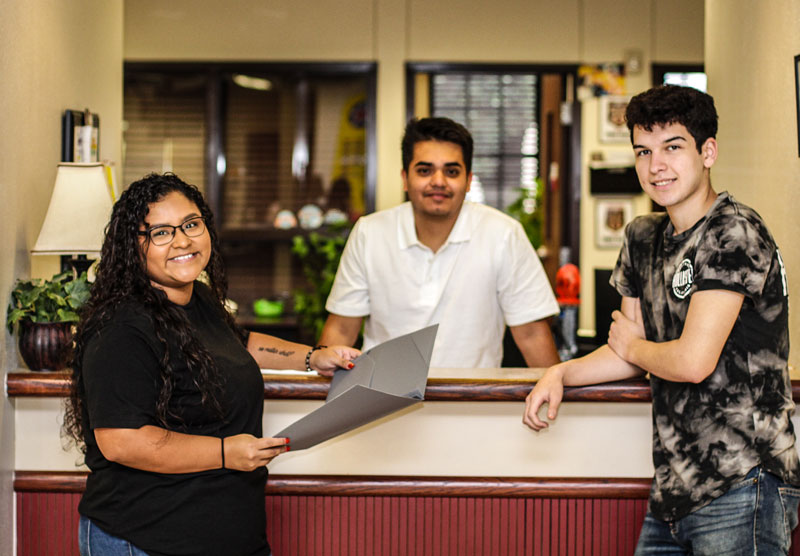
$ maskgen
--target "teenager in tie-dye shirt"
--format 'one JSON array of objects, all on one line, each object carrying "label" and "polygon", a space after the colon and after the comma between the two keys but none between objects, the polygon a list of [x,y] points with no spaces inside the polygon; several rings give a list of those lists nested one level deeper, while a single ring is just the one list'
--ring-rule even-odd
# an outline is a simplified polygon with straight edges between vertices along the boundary
[{"label": "teenager in tie-dye shirt", "polygon": [[630,378],[649,373],[653,398],[653,457],[655,470],[648,510],[635,554],[787,555],[800,497],[800,467],[790,415],[794,412],[787,362],[789,349],[787,288],[785,272],[778,248],[758,213],[724,193],[717,194],[711,186],[710,171],[717,157],[717,116],[711,96],[689,88],[662,85],[633,98],[626,113],[636,159],[636,170],[642,189],[667,212],[639,217],[629,225],[611,282],[623,297],[621,309],[613,314],[608,344],[586,356],[551,367],[527,398],[524,422],[537,431],[548,426],[537,414],[540,407],[547,402],[549,420],[555,419],[564,387]]}]

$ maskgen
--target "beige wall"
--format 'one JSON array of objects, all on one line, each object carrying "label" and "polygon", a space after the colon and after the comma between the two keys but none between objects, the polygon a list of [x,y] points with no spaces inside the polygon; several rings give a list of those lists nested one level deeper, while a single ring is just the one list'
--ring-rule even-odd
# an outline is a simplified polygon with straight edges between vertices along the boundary
[{"label": "beige wall", "polygon": [[408,59],[414,61],[441,61],[462,62],[485,61],[510,62],[575,62],[580,58],[582,42],[581,4],[600,4],[607,8],[614,5],[613,1],[595,0],[585,2],[566,0],[555,2],[544,0],[502,0],[498,2],[487,2],[480,0],[467,0],[457,3],[441,0],[407,0],[409,23],[406,32],[408,44]]},{"label": "beige wall", "polygon": [[124,48],[126,60],[295,60],[318,61],[322,59],[343,60],[371,60],[374,54],[374,34],[377,0],[349,0],[345,2],[328,2],[320,0],[300,0],[277,2],[256,0],[126,0],[124,12]]},{"label": "beige wall", "polygon": [[[31,265],[29,254],[45,214],[60,157],[60,118],[63,110],[89,108],[101,115],[101,156],[120,161],[122,97],[122,0],[3,0],[0,22],[0,113],[4,116],[0,138],[0,251],[0,307],[5,308],[8,302],[8,294],[16,278],[30,275]],[[13,548],[13,498],[11,475],[14,465],[14,405],[4,396],[0,405],[0,555],[11,556]],[[18,363],[13,336],[5,333],[1,353],[3,384],[8,370],[16,370]]]},{"label": "beige wall", "polygon": [[[703,6],[702,0],[676,0],[668,3],[636,0],[503,0],[494,3],[467,0],[454,4],[445,0],[350,0],[341,4],[315,0],[266,4],[261,0],[232,0],[224,2],[188,0],[128,0],[125,5],[125,56],[126,60],[373,60],[389,54],[411,61],[578,62],[600,62],[620,60],[624,49],[640,48],[649,60],[696,62],[702,60]],[[392,46],[383,50],[383,42]]]},{"label": "beige wall", "polygon": [[800,218],[796,215],[800,202],[800,164],[795,93],[794,56],[800,54],[800,4],[795,0],[706,0],[706,57],[709,80],[709,92],[714,96],[720,119],[718,139],[719,156],[712,172],[712,183],[717,190],[728,190],[737,198],[757,210],[763,216],[781,249],[789,281],[790,297],[791,365],[800,367],[800,314],[797,303],[800,293],[800,252],[795,243],[800,235]]}]

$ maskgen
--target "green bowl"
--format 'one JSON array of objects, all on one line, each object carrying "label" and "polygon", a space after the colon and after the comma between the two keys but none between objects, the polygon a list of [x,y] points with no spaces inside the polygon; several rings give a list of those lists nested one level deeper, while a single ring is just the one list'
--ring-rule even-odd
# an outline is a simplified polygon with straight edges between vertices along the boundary
[{"label": "green bowl", "polygon": [[278,317],[282,315],[284,307],[283,301],[272,301],[262,298],[253,302],[253,313],[259,317]]}]

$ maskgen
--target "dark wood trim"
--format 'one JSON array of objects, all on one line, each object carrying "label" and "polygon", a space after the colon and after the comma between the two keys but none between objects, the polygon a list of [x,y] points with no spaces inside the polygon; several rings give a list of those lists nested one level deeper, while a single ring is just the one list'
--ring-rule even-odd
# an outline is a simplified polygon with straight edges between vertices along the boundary
[{"label": "dark wood trim", "polygon": [[[267,495],[336,496],[465,497],[534,498],[584,498],[643,499],[648,497],[651,479],[647,478],[585,478],[459,477],[405,476],[300,475],[270,475],[266,491]],[[44,492],[79,493],[84,491],[88,472],[56,472],[16,471],[14,478],[14,492]]]},{"label": "dark wood trim", "polygon": [[41,492],[64,493],[82,493],[85,489],[88,472],[42,471],[14,471],[13,488],[15,492]]},{"label": "dark wood trim", "polygon": [[[419,72],[406,63],[405,68],[405,117],[404,121],[407,122],[415,116],[415,101],[416,83],[415,76]],[[429,99],[430,97],[430,91],[429,93]]]},{"label": "dark wood trim", "polygon": [[366,73],[367,83],[366,118],[366,173],[365,212],[370,213],[375,212],[376,208],[377,190],[377,80],[377,65],[372,65]]},{"label": "dark wood trim", "polygon": [[563,209],[565,217],[563,234],[565,238],[564,245],[570,246],[570,262],[577,264],[580,260],[580,214],[581,192],[581,179],[583,167],[580,155],[582,147],[581,127],[582,109],[581,101],[573,101],[569,103],[571,122],[566,130],[564,150],[567,160],[564,170],[565,174],[563,183],[564,191],[562,200],[564,204]]},{"label": "dark wood trim", "polygon": [[343,76],[364,74],[377,71],[377,63],[372,61],[311,62],[288,61],[284,62],[270,62],[234,61],[199,61],[195,62],[181,61],[126,61],[123,65],[123,71],[206,71],[211,65],[223,72],[278,73],[295,76]]},{"label": "dark wood trim", "polygon": [[297,236],[307,237],[312,234],[325,235],[344,235],[341,228],[334,228],[324,225],[314,230],[296,229],[288,229],[288,230],[269,228],[263,229],[241,229],[231,228],[217,232],[221,242],[284,242],[291,243]]},{"label": "dark wood trim", "polygon": [[327,397],[330,381],[326,379],[316,376],[287,376],[285,380],[278,381],[265,379],[264,383],[265,399],[288,399],[323,400]]},{"label": "dark wood trim", "polygon": [[426,477],[422,476],[406,477],[376,476],[370,477],[348,476],[307,476],[275,475],[268,479],[267,494],[280,495],[370,496],[481,497],[528,498],[648,498],[651,479],[591,478],[531,478],[509,477],[482,478],[470,477]]},{"label": "dark wood trim", "polygon": [[[456,379],[429,379],[424,398],[429,401],[506,401],[513,402],[524,401],[536,381],[511,381]],[[578,402],[651,402],[650,384],[644,380],[630,380],[591,386],[565,388],[563,401]]]},{"label": "dark wood trim", "polygon": [[[536,381],[472,379],[439,379],[433,378],[428,380],[425,395],[426,401],[502,401],[515,402],[524,401]],[[564,401],[575,402],[629,402],[648,403],[652,400],[649,384],[646,380],[638,379],[589,386],[565,388]],[[20,371],[6,375],[7,393],[9,397],[66,397],[69,393],[69,374],[65,372],[46,372]],[[329,380],[318,376],[286,375],[277,380],[272,376],[264,377],[264,399],[289,399],[324,400],[328,394]],[[800,379],[792,382],[792,394],[795,401],[800,401]]]},{"label": "dark wood trim", "polygon": [[416,62],[410,61],[405,63],[407,76],[419,73],[437,73],[460,72],[466,71],[488,73],[512,73],[516,72],[535,73],[569,73],[577,75],[579,64],[513,63],[478,63],[468,62],[464,63],[442,62]]},{"label": "dark wood trim", "polygon": [[[429,401],[502,401],[516,402],[523,401],[536,381],[503,381],[483,379],[434,379],[429,379],[424,398]],[[564,400],[576,402],[647,402],[651,401],[649,384],[643,380],[632,380],[598,385],[565,389]],[[66,397],[69,393],[69,374],[64,372],[15,372],[7,375],[7,391],[9,397]],[[265,378],[264,387],[265,399],[302,399],[323,400],[328,394],[329,380],[316,376],[288,375],[275,380],[274,376]]]},{"label": "dark wood trim", "polygon": [[205,120],[206,126],[204,162],[205,166],[206,196],[207,202],[214,215],[218,225],[224,221],[222,194],[225,173],[220,171],[218,161],[226,156],[224,140],[225,120],[225,112],[224,108],[225,94],[218,67],[210,65],[207,69],[207,78],[205,100]]},{"label": "dark wood trim", "polygon": [[69,395],[69,388],[70,384],[69,375],[64,372],[23,372],[8,373],[6,380],[6,389],[8,397],[65,397]]}]

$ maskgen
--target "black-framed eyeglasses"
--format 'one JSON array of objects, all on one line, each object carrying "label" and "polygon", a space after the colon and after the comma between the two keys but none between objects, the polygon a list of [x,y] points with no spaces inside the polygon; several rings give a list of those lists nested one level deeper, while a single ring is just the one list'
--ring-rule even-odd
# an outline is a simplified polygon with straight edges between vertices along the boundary
[{"label": "black-framed eyeglasses", "polygon": [[203,216],[198,216],[189,219],[177,226],[167,225],[161,225],[150,228],[144,231],[139,231],[138,235],[143,236],[147,236],[150,242],[157,246],[161,246],[166,245],[172,242],[178,229],[181,229],[184,234],[188,237],[197,237],[203,234],[206,228]]}]

